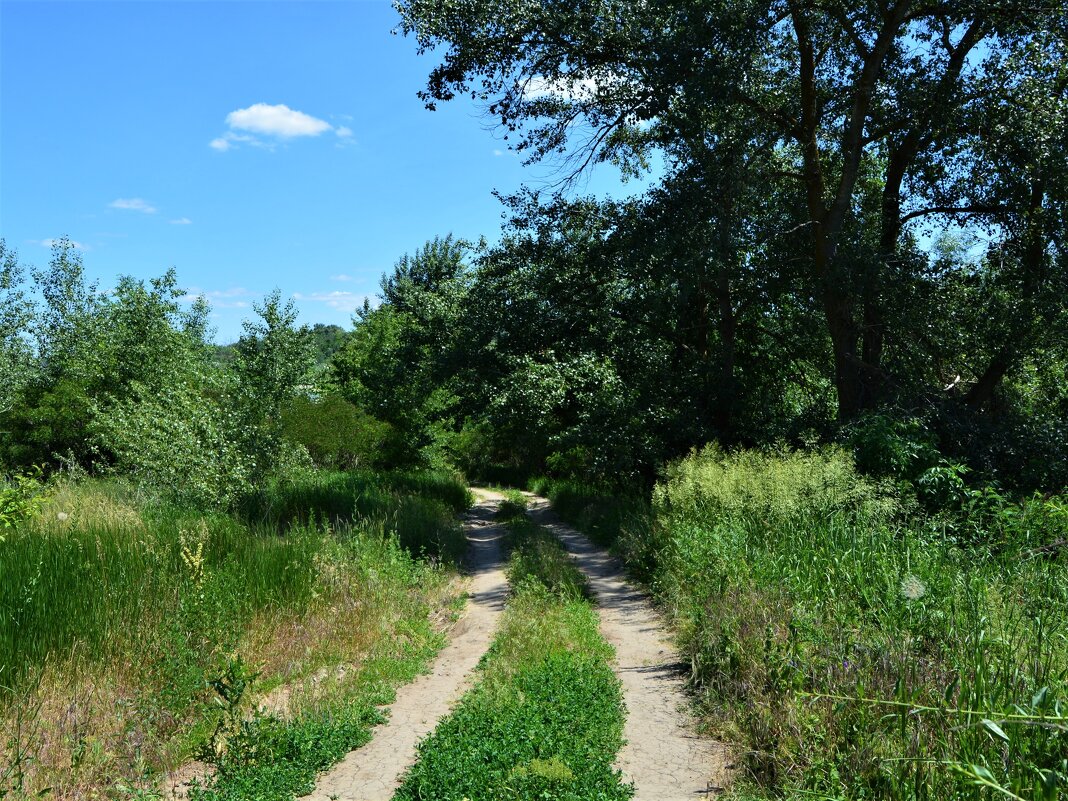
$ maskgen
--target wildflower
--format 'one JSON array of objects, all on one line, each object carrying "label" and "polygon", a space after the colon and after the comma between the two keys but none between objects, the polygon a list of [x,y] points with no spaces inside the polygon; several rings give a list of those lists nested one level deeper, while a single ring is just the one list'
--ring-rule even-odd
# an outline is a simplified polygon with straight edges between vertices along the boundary
[{"label": "wildflower", "polygon": [[58,512],[56,516],[57,520],[61,522],[64,522],[68,520],[70,516],[67,512]]},{"label": "wildflower", "polygon": [[910,601],[920,600],[926,593],[926,587],[920,579],[913,575],[909,575],[904,578],[901,583],[901,591],[903,596]]}]

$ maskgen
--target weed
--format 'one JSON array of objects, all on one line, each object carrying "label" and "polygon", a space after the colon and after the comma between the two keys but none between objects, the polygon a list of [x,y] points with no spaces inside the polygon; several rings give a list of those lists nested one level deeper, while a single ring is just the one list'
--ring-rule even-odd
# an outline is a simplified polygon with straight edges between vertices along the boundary
[{"label": "weed", "polygon": [[[301,680],[326,666],[367,661],[381,641],[395,638],[410,645],[401,659],[426,660],[439,641],[428,620],[432,605],[447,605],[445,570],[414,558],[412,552],[450,558],[458,532],[452,510],[467,503],[467,489],[445,474],[362,475],[295,475],[263,495],[265,515],[209,515],[156,501],[120,481],[61,482],[35,518],[20,523],[0,546],[0,682],[12,689],[0,695],[0,774],[19,775],[29,794],[51,786],[57,794],[98,792],[117,783],[142,788],[150,777],[211,743],[218,715],[207,677],[225,677],[229,660],[239,659],[261,678],[245,690],[241,711],[262,688]],[[31,739],[19,716],[28,709],[38,709]],[[340,521],[328,523],[337,509],[348,509]],[[293,707],[307,706],[297,691]]]}]

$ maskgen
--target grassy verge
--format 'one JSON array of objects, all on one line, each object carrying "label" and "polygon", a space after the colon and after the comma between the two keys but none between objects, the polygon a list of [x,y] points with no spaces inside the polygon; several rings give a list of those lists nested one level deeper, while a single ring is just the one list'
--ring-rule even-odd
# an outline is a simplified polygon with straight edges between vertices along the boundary
[{"label": "grassy verge", "polygon": [[[450,604],[450,573],[439,562],[458,550],[463,536],[453,514],[467,499],[460,482],[436,475],[379,476],[364,474],[305,474],[264,491],[259,506],[236,515],[206,514],[156,503],[123,484],[96,481],[59,486],[37,519],[10,533],[0,547],[0,794],[35,794],[49,787],[56,796],[102,793],[117,787],[151,789],[162,772],[200,753],[219,763],[215,792],[234,797],[225,783],[237,774],[244,743],[271,743],[263,753],[306,755],[284,759],[297,777],[317,768],[364,735],[374,717],[373,706],[418,670],[440,644],[430,620]],[[243,732],[223,754],[208,748],[235,733],[217,729],[227,718]],[[240,724],[262,698],[284,698],[271,713]],[[299,778],[267,781],[266,788],[301,787]]]},{"label": "grassy verge", "polygon": [[578,527],[594,541],[604,546],[618,546],[621,538],[633,534],[635,522],[648,518],[649,506],[646,500],[636,495],[610,492],[601,487],[571,479],[535,478],[529,484],[530,490],[549,499],[554,509],[562,518]]},{"label": "grassy verge", "polygon": [[399,801],[481,801],[534,798],[555,801],[629,799],[633,791],[611,767],[622,741],[623,710],[620,687],[609,666],[611,650],[598,634],[596,613],[584,599],[585,582],[553,537],[521,518],[522,496],[510,497],[504,509],[511,531],[509,578],[514,593],[505,612],[500,631],[482,664],[477,684],[419,748],[419,759],[395,797]]},{"label": "grassy verge", "polygon": [[[595,503],[569,488],[555,490],[561,513],[582,527],[599,507],[609,510],[598,521],[623,556],[672,612],[708,720],[721,736],[744,747],[747,770],[737,796],[842,799],[1057,798],[1068,792],[1068,723],[1063,708],[1068,689],[1068,577],[1062,556],[1043,544],[1060,538],[1049,515],[1013,514],[1014,527],[974,529],[982,518],[973,512],[956,525],[918,514],[896,488],[878,486],[858,475],[843,452],[722,452],[711,448],[670,466],[648,505],[604,499]],[[1046,500],[1042,509],[1061,508]]]}]

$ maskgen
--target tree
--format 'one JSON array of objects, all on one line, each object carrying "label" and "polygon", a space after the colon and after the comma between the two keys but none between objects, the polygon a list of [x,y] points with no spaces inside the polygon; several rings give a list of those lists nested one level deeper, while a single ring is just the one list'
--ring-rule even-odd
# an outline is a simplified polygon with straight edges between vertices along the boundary
[{"label": "tree", "polygon": [[280,452],[283,431],[282,412],[288,402],[303,392],[310,391],[309,378],[314,365],[309,329],[296,326],[298,313],[292,299],[282,304],[280,291],[276,290],[252,307],[260,319],[243,321],[244,333],[236,345],[236,354],[231,368],[235,378],[236,405],[242,422],[246,452],[254,455],[257,469],[261,472],[267,471]]},{"label": "tree", "polygon": [[32,353],[27,337],[32,319],[33,309],[22,288],[23,272],[16,252],[8,249],[4,240],[0,238],[0,416],[8,411],[32,373],[33,367]]},{"label": "tree", "polygon": [[429,241],[411,255],[405,254],[382,280],[382,304],[373,310],[368,303],[356,316],[354,331],[332,362],[333,375],[344,396],[372,416],[390,424],[394,440],[388,447],[395,461],[414,461],[433,438],[431,420],[450,420],[454,398],[452,386],[457,348],[463,336],[457,327],[470,279],[465,259],[469,245],[450,236]]},{"label": "tree", "polygon": [[[1005,213],[1025,214],[1026,197],[996,204],[959,190],[930,205],[929,198],[948,186],[940,171],[958,152],[980,153],[966,119],[975,115],[1004,124],[1012,113],[989,88],[1002,66],[1049,37],[1063,37],[1063,10],[1009,1],[930,3],[918,0],[855,3],[802,0],[636,3],[607,0],[577,4],[475,0],[459,4],[401,0],[402,29],[415,35],[421,51],[443,53],[422,95],[429,108],[462,92],[482,101],[532,161],[568,152],[568,175],[597,160],[612,160],[636,170],[651,146],[663,149],[675,174],[733,163],[746,164],[745,180],[769,192],[801,199],[793,219],[761,233],[761,238],[803,236],[805,267],[794,293],[817,301],[833,360],[839,417],[847,419],[883,400],[896,383],[885,362],[888,344],[909,335],[889,319],[898,280],[918,278],[909,231],[919,221],[978,221],[999,225]],[[747,203],[730,213],[739,226],[762,222]],[[1011,175],[1014,166],[1005,161],[991,165],[998,175]],[[1045,74],[1036,80],[1048,88],[1057,78]],[[976,379],[976,395],[984,394],[982,377]]]}]

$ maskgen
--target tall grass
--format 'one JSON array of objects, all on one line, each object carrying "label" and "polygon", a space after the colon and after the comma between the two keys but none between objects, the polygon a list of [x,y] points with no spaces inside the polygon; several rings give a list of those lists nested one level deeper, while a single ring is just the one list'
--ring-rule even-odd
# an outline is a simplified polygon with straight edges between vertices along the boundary
[{"label": "tall grass", "polygon": [[835,449],[816,452],[757,451],[726,453],[711,447],[669,466],[654,492],[649,513],[611,521],[618,549],[645,577],[675,619],[694,683],[710,721],[725,738],[743,744],[749,785],[740,795],[783,794],[795,797],[917,799],[1010,797],[1044,800],[1068,790],[1068,724],[1063,705],[1068,693],[1068,572],[1056,552],[1032,547],[1050,539],[1033,531],[1035,515],[1021,514],[1028,527],[961,539],[945,519],[920,517],[896,490],[858,476],[848,455]]},{"label": "tall grass", "polygon": [[17,527],[0,544],[0,773],[25,743],[10,740],[19,707],[39,706],[35,786],[92,787],[154,771],[192,751],[203,736],[212,697],[206,683],[236,654],[245,654],[271,684],[294,680],[331,661],[357,658],[378,639],[388,636],[398,617],[426,616],[429,594],[442,583],[431,567],[412,558],[421,554],[448,560],[462,554],[462,534],[453,514],[467,500],[464,485],[444,475],[309,474],[268,488],[259,499],[261,506],[238,515],[208,515],[152,501],[123,483],[95,481],[59,485],[37,518]]}]

